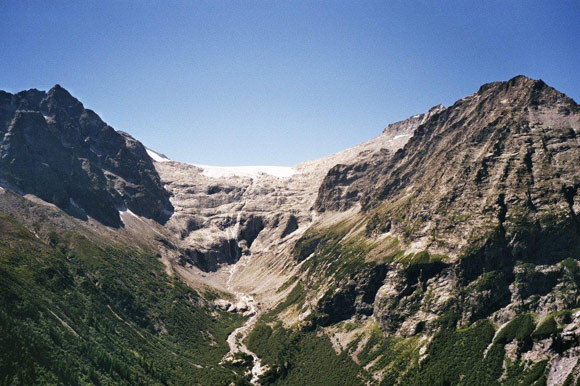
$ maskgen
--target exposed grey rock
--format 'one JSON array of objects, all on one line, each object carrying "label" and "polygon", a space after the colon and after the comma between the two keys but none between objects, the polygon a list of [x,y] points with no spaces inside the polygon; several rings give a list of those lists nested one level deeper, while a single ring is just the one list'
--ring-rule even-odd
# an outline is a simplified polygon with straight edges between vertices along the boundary
[{"label": "exposed grey rock", "polygon": [[378,151],[361,153],[354,159],[355,163],[339,164],[330,169],[321,184],[315,206],[318,211],[333,210],[346,210],[360,200],[365,187],[368,183],[367,172],[377,168],[393,155],[395,151],[402,147],[413,134],[418,127],[445,109],[443,105],[438,105],[433,107],[426,113],[415,115],[405,120],[388,125],[380,136],[392,138],[391,141],[397,141],[398,146],[383,147]]},{"label": "exposed grey rock", "polygon": [[30,90],[16,94],[0,93],[0,132],[3,137],[0,144],[0,178],[5,186],[19,192],[33,194],[80,218],[91,216],[104,224],[117,227],[121,225],[119,211],[128,209],[139,215],[165,222],[173,210],[167,193],[161,185],[159,177],[143,145],[127,134],[118,132],[106,124],[92,111],[87,109],[64,89],[58,85],[47,92]]},{"label": "exposed grey rock", "polygon": [[[194,265],[204,270],[215,271],[224,266],[235,263],[241,256],[251,254],[264,265],[292,265],[287,258],[294,242],[312,223],[316,215],[312,211],[320,184],[330,169],[339,163],[347,163],[360,159],[374,159],[378,154],[393,153],[407,141],[417,123],[426,116],[434,113],[443,107],[435,107],[430,113],[409,118],[411,123],[404,121],[389,126],[377,137],[352,148],[321,159],[305,162],[295,167],[295,174],[288,177],[281,177],[265,173],[256,173],[252,175],[242,172],[237,168],[218,168],[220,173],[212,173],[210,168],[170,161],[155,162],[155,167],[161,176],[163,183],[171,193],[171,200],[176,211],[166,226],[181,238],[181,247],[191,252],[182,255],[180,263]],[[241,270],[235,270],[239,278],[243,275]]]}]

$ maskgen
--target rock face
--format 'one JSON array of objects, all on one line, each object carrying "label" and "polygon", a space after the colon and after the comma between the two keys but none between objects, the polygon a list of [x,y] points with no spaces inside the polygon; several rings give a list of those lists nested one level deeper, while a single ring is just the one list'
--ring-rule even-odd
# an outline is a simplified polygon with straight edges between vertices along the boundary
[{"label": "rock face", "polygon": [[64,89],[57,85],[49,91],[28,90],[13,95],[0,91],[0,178],[4,186],[20,192],[33,194],[77,217],[84,218],[88,215],[107,225],[117,227],[121,225],[119,211],[130,210],[136,214],[163,222],[170,216],[172,210],[168,194],[161,185],[159,177],[143,145],[127,134],[118,132],[106,124],[92,111],[87,109]]},{"label": "rock face", "polygon": [[[580,182],[577,166],[580,155],[577,136],[580,129],[580,107],[572,100],[542,82],[520,76],[508,81],[484,85],[477,93],[458,101],[449,108],[435,113],[420,126],[406,146],[392,157],[388,156],[373,163],[357,162],[341,169],[364,171],[348,187],[348,191],[356,190],[367,213],[373,212],[377,217],[372,226],[377,229],[388,223],[393,233],[422,249],[428,248],[450,256],[458,256],[464,246],[496,229],[515,259],[539,258],[546,259],[577,251],[579,245],[577,221],[580,199],[577,193]],[[343,208],[356,199],[345,200],[333,193],[345,180],[340,173],[331,171],[321,188],[316,208]]]},{"label": "rock face", "polygon": [[[344,210],[349,208],[360,200],[361,193],[368,184],[367,174],[384,163],[386,159],[390,159],[396,151],[403,147],[419,126],[423,124],[434,115],[439,113],[445,109],[443,105],[437,105],[425,113],[415,115],[405,120],[388,125],[383,132],[374,142],[380,142],[389,141],[391,146],[385,146],[376,151],[360,153],[355,159],[340,160],[338,164],[331,168],[321,184],[315,204],[315,208],[319,211],[332,210]],[[348,164],[348,161],[356,161]]]},{"label": "rock face", "polygon": [[[360,306],[360,290],[369,280],[368,271],[381,269],[382,280],[371,296],[372,316],[386,333],[406,338],[418,335],[435,336],[441,329],[467,327],[487,318],[497,326],[522,323],[525,314],[530,321],[518,341],[504,345],[506,354],[514,362],[529,360],[533,363],[545,362],[548,384],[562,384],[567,376],[570,383],[578,378],[579,336],[565,332],[575,330],[573,318],[551,319],[571,314],[579,305],[578,257],[580,253],[579,198],[580,178],[580,107],[571,99],[540,81],[518,76],[508,81],[486,84],[476,93],[460,100],[447,109],[438,108],[414,127],[414,133],[405,146],[395,152],[378,152],[367,158],[332,168],[321,185],[315,207],[322,215],[297,243],[295,259],[303,264],[305,278],[322,277],[314,286],[325,289],[324,295],[312,294],[309,300],[316,323],[323,326],[348,318],[364,318],[369,309]],[[546,342],[546,323],[553,325]]]},{"label": "rock face", "polygon": [[[320,189],[316,204],[319,210],[348,208],[358,201],[362,203],[361,218],[365,219],[365,233],[370,240],[385,234],[386,241],[378,244],[376,255],[382,254],[380,245],[396,241],[403,265],[393,263],[375,304],[375,312],[387,329],[409,334],[403,324],[411,321],[413,314],[419,320],[439,317],[449,305],[441,307],[441,300],[453,295],[462,314],[461,323],[470,323],[508,306],[521,311],[543,312],[575,307],[578,283],[571,281],[564,297],[553,295],[565,276],[557,264],[566,258],[580,256],[580,231],[578,225],[580,174],[577,169],[580,162],[580,107],[572,100],[541,81],[519,76],[508,81],[486,84],[476,93],[458,101],[448,109],[437,109],[417,126],[413,136],[401,150],[370,163],[365,161],[332,168]],[[431,291],[440,298],[435,304],[424,295]],[[421,276],[412,275],[411,270],[421,266]],[[345,179],[345,170],[354,171],[354,176]],[[337,191],[358,192],[354,194],[336,194]],[[418,255],[426,260],[419,264]],[[527,269],[522,263],[532,264]]]},{"label": "rock face", "polygon": [[[321,159],[305,162],[281,173],[268,169],[235,167],[231,168],[221,168],[190,165],[163,159],[154,164],[170,194],[175,213],[167,225],[180,239],[179,244],[183,251],[180,261],[183,266],[192,265],[206,271],[215,271],[224,266],[235,263],[243,256],[252,255],[263,262],[273,256],[283,260],[279,263],[288,265],[289,250],[298,237],[311,225],[317,214],[313,209],[320,185],[328,172],[341,167],[336,164],[347,164],[355,161],[379,159],[381,154],[392,154],[404,145],[417,126],[430,116],[441,110],[443,106],[436,106],[427,113],[414,116],[406,120],[390,125],[377,137],[354,147]],[[252,276],[247,271],[244,275],[240,270],[239,276]]]},{"label": "rock face", "polygon": [[[541,367],[546,384],[575,383],[580,377],[580,312],[580,213],[580,105],[539,80],[518,76],[508,81],[490,83],[448,108],[438,105],[427,112],[388,126],[379,136],[345,151],[291,168],[243,167],[224,168],[182,164],[149,152],[129,135],[113,130],[58,85],[47,93],[31,90],[14,95],[0,92],[0,176],[3,186],[17,192],[34,194],[79,218],[90,216],[105,224],[120,226],[119,212],[128,209],[136,215],[123,230],[150,235],[168,269],[193,284],[209,284],[239,296],[244,293],[256,296],[256,309],[279,306],[277,317],[285,326],[320,327],[323,334],[333,334],[352,320],[351,330],[340,334],[357,340],[340,344],[357,360],[360,353],[370,361],[376,347],[363,347],[368,342],[392,351],[362,366],[377,383],[394,368],[413,385],[438,349],[448,348],[446,339],[482,328],[485,336],[476,336],[483,345],[475,360],[486,361],[488,353],[500,359],[492,375],[498,383]],[[248,304],[217,300],[218,309],[247,313]],[[377,325],[392,341],[380,346]],[[165,226],[144,222],[138,216],[153,218]],[[412,349],[398,350],[400,342],[410,342]],[[465,373],[445,383],[459,383]],[[401,360],[395,352],[409,355]],[[398,383],[384,377],[386,384]],[[292,302],[280,302],[287,295]]]}]

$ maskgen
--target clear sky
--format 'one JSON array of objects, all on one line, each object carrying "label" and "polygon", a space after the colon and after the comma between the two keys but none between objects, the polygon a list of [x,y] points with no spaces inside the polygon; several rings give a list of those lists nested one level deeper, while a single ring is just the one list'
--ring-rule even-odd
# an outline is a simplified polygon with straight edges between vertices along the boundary
[{"label": "clear sky", "polygon": [[477,90],[481,84],[522,74],[542,80],[580,101],[580,1],[571,1],[241,1],[45,1],[4,0],[0,2],[0,89],[13,92],[31,88],[48,89],[58,82],[115,128],[128,132],[152,148],[178,161],[215,165],[291,165],[341,150],[377,135],[389,123],[423,111],[438,103],[448,104]]}]

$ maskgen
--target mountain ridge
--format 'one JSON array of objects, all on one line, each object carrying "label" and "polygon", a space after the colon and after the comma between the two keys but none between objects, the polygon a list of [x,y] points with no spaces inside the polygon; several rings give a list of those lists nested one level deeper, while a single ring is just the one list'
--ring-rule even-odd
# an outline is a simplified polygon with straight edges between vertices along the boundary
[{"label": "mountain ridge", "polygon": [[[259,384],[300,384],[317,379],[323,384],[545,384],[552,385],[573,384],[580,379],[580,235],[579,216],[580,108],[573,100],[539,80],[518,76],[504,82],[490,82],[446,108],[441,105],[388,126],[375,138],[330,156],[296,165],[294,173],[283,178],[265,173],[239,173],[172,161],[152,152],[128,134],[114,131],[59,85],[47,93],[32,89],[16,94],[0,93],[0,170],[6,189],[0,190],[1,226],[10,230],[0,242],[6,257],[35,238],[46,256],[67,256],[59,264],[74,280],[49,285],[52,292],[64,287],[81,297],[104,293],[114,313],[128,319],[138,333],[157,339],[191,336],[197,342],[214,343],[220,360],[184,348],[187,357],[203,362],[203,368],[186,364],[187,373],[209,378],[216,369],[221,381]],[[170,288],[172,283],[186,283],[192,291],[172,298],[182,316],[195,314],[207,331],[197,335],[168,317],[163,296],[157,304],[144,288]],[[139,351],[154,359],[154,370],[132,357],[127,361],[138,376],[153,382],[184,380],[170,369],[161,377],[162,362],[138,343]],[[94,360],[75,364],[77,376],[90,367],[98,379],[131,383],[130,372],[117,365],[115,372],[92,364]],[[34,260],[22,259],[25,268],[15,272],[8,257],[0,259],[2,274],[27,282],[20,272],[35,271]],[[96,339],[66,314],[78,309],[59,303],[56,315],[78,334]],[[19,297],[12,281],[1,281],[4,304],[11,304],[8,296]],[[68,176],[69,169],[97,183],[78,186]],[[105,209],[92,207],[81,198],[87,195],[105,203]],[[76,379],[48,363],[55,379]],[[17,315],[0,313],[1,318],[26,325]],[[138,302],[123,289],[125,284],[140,294]],[[114,246],[109,258],[99,252],[106,245]],[[91,253],[101,265],[90,269]],[[123,336],[141,342],[137,335],[125,331]],[[40,277],[31,288],[48,286]],[[125,346],[118,341],[119,355],[127,355]],[[88,216],[79,215],[73,206],[87,210]],[[326,383],[318,371],[322,368],[329,375]],[[52,329],[66,328],[58,319]],[[310,355],[316,355],[320,362],[313,366]],[[252,316],[240,327],[242,317]],[[211,341],[216,333],[222,342]]]},{"label": "mountain ridge", "polygon": [[85,109],[82,103],[57,84],[47,92],[33,89],[15,94],[3,93],[0,99],[0,132],[3,136],[0,159],[3,181],[23,192],[36,194],[77,216],[84,217],[88,214],[109,226],[122,226],[118,212],[127,207],[137,213],[163,221],[171,211],[167,194],[160,184],[158,176],[142,144],[130,136],[117,132],[100,119],[92,110]]}]

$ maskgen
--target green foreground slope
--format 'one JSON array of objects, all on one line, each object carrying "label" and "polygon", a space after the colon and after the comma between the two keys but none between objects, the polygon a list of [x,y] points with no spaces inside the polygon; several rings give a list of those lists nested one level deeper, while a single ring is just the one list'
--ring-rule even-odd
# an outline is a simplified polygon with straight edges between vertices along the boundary
[{"label": "green foreground slope", "polygon": [[116,384],[194,384],[213,385],[228,384],[237,377],[233,371],[218,364],[228,350],[226,339],[228,334],[243,322],[241,317],[212,310],[201,295],[178,280],[165,275],[163,264],[153,254],[134,250],[122,245],[98,244],[76,233],[53,233],[42,241],[10,217],[0,216],[0,385],[58,384],[74,385],[87,384],[105,385]]}]

